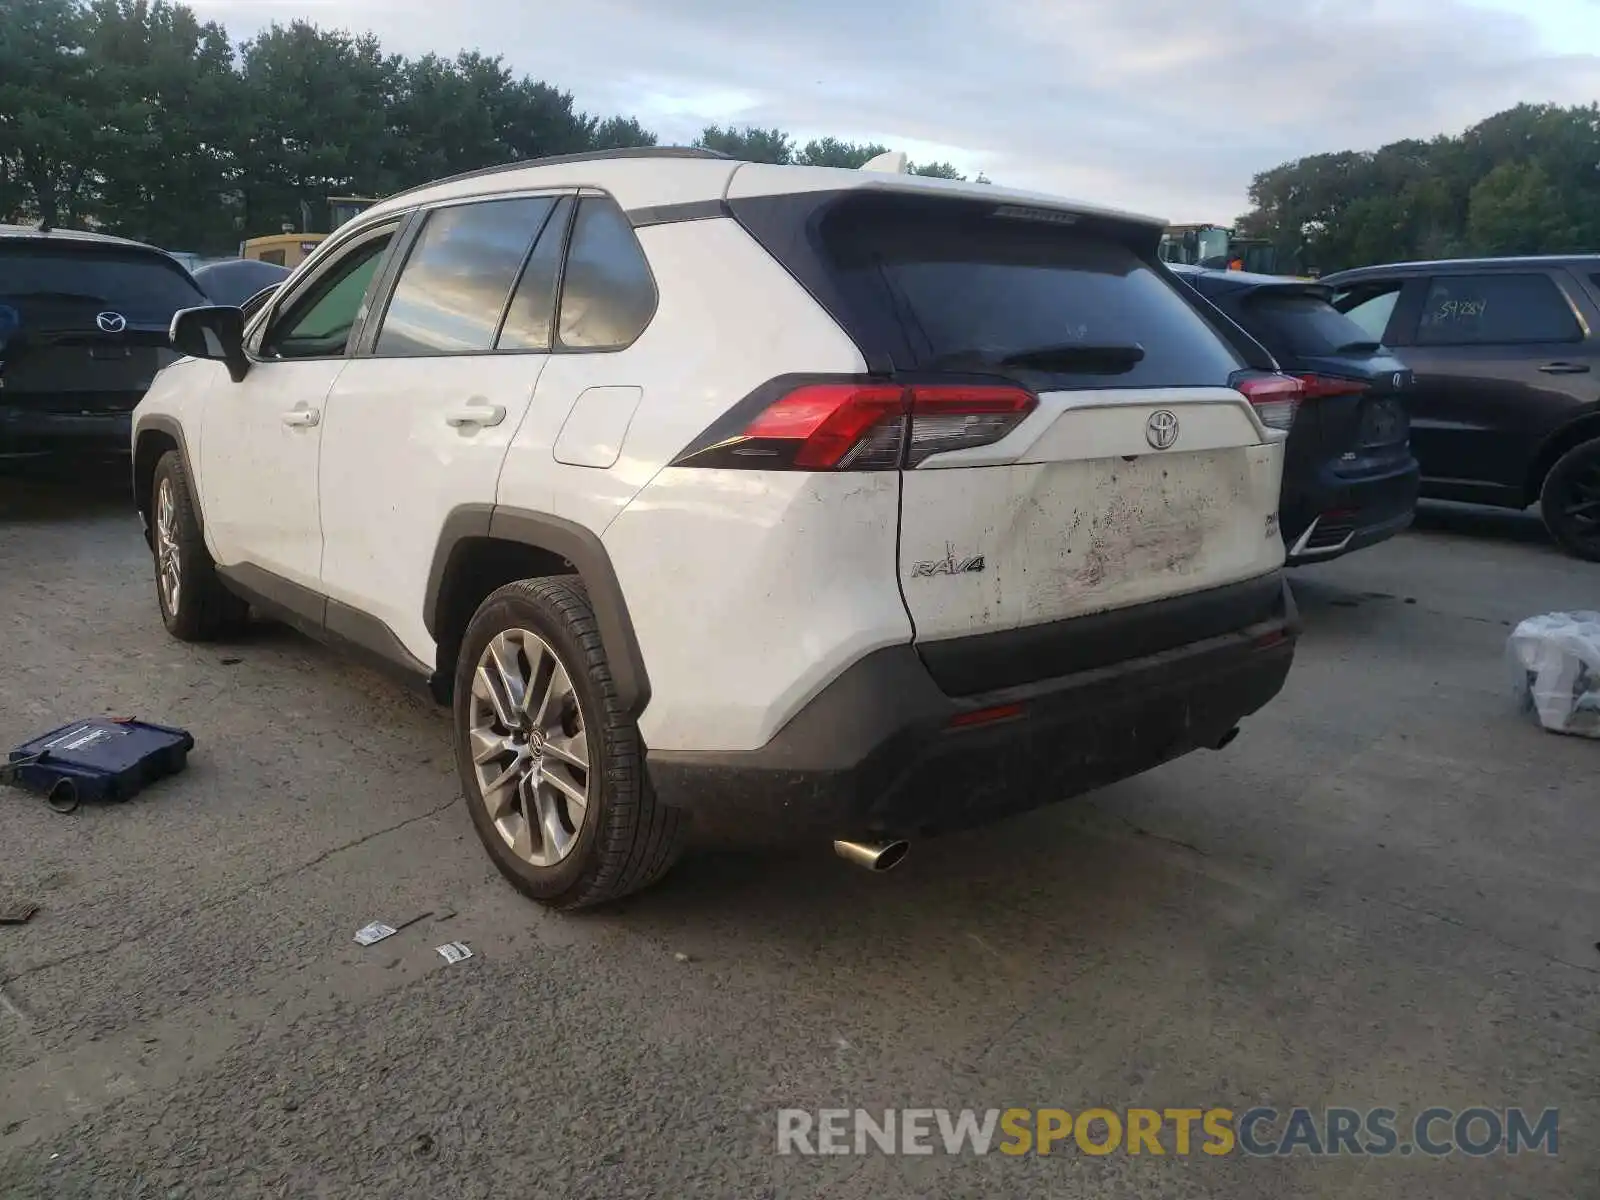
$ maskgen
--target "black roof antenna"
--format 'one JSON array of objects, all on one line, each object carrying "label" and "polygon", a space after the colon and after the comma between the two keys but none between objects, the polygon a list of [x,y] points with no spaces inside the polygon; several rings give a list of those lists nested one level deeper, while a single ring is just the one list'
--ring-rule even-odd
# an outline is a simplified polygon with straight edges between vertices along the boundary
[{"label": "black roof antenna", "polygon": [[37,228],[37,232],[46,233],[51,231],[51,224],[48,217],[42,218]]}]

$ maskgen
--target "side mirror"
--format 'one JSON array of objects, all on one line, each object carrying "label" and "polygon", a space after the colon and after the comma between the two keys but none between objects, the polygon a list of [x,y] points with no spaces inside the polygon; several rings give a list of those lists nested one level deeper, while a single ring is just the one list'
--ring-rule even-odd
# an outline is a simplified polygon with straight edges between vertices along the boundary
[{"label": "side mirror", "polygon": [[169,331],[169,340],[174,350],[189,357],[219,361],[226,364],[230,377],[236,383],[242,381],[249,369],[249,362],[243,350],[244,314],[238,307],[217,306],[185,309],[175,313]]}]

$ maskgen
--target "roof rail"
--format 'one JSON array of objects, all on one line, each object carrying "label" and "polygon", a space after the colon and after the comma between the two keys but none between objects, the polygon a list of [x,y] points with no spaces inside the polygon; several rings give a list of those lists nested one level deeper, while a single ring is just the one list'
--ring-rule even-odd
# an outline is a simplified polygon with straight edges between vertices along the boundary
[{"label": "roof rail", "polygon": [[887,151],[872,158],[863,164],[859,169],[863,171],[897,174],[907,174],[909,170],[909,162],[907,154],[902,151]]},{"label": "roof rail", "polygon": [[400,191],[386,198],[390,200],[448,183],[453,183],[515,170],[552,165],[627,158],[669,158],[730,160],[730,156],[718,151],[700,147],[654,146],[637,147],[591,151],[518,160],[477,169],[435,180]]}]

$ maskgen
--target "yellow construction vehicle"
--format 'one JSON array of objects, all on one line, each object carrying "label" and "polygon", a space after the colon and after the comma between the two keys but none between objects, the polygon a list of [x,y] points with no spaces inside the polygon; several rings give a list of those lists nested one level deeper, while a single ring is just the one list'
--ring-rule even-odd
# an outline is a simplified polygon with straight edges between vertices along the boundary
[{"label": "yellow construction vehicle", "polygon": [[[327,219],[313,222],[310,203],[302,203],[302,229],[298,232],[287,222],[282,233],[256,237],[240,242],[239,258],[257,260],[291,268],[295,267],[313,252],[318,244],[333,231],[377,202],[376,198],[346,196],[335,196],[326,199]],[[317,231],[311,230],[314,223],[325,227]]]}]

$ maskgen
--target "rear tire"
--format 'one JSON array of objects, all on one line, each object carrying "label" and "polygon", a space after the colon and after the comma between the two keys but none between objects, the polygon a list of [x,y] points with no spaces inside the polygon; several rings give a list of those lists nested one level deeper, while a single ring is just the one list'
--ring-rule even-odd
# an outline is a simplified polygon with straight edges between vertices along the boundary
[{"label": "rear tire", "polygon": [[1557,461],[1546,477],[1541,491],[1540,506],[1544,523],[1554,539],[1568,554],[1590,561],[1600,561],[1600,437],[1571,449]]},{"label": "rear tire", "polygon": [[208,641],[239,633],[248,619],[248,604],[227,590],[218,575],[200,529],[182,456],[176,450],[165,453],[156,465],[149,500],[151,545],[154,561],[158,607],[169,634],[189,643]]},{"label": "rear tire", "polygon": [[667,872],[679,854],[688,828],[681,813],[658,802],[647,778],[639,732],[619,704],[587,594],[577,576],[523,580],[501,587],[484,601],[466,629],[457,663],[454,692],[455,751],[461,783],[474,827],[495,865],[524,894],[554,909],[576,909],[610,901],[650,885]]}]

